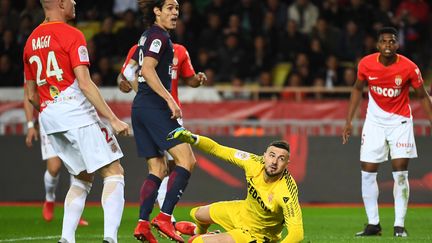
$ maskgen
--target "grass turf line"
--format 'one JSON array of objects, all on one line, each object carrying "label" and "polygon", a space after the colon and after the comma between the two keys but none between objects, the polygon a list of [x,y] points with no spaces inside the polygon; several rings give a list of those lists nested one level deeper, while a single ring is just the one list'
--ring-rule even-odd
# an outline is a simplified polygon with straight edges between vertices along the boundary
[{"label": "grass turf line", "polygon": [[[325,243],[344,242],[395,242],[399,241],[408,242],[432,242],[432,208],[424,207],[408,209],[406,224],[409,233],[409,237],[405,239],[396,239],[392,236],[393,228],[394,210],[390,207],[380,208],[380,214],[383,236],[379,237],[358,238],[354,237],[355,233],[362,230],[366,221],[366,216],[362,207],[335,208],[315,207],[303,207],[303,217],[305,232],[305,242],[321,242]],[[61,220],[64,209],[60,206],[56,207],[54,220],[48,224],[43,220],[41,214],[41,207],[27,206],[14,207],[4,206],[0,208],[0,243],[7,242],[28,242],[37,243],[54,242],[59,239],[61,232]],[[84,216],[91,224],[86,227],[79,227],[76,236],[77,242],[100,243],[103,237],[103,216],[102,208],[97,206],[90,206],[85,209]],[[136,225],[138,212],[138,207],[134,206],[125,208],[121,225],[119,231],[119,242],[132,243],[137,241],[133,237],[133,231]],[[175,212],[177,221],[190,220],[189,211],[192,207],[178,207]],[[159,242],[163,243],[172,241],[160,238],[155,231],[154,233]],[[153,216],[159,211],[156,207]],[[211,229],[218,229],[217,226]]]}]

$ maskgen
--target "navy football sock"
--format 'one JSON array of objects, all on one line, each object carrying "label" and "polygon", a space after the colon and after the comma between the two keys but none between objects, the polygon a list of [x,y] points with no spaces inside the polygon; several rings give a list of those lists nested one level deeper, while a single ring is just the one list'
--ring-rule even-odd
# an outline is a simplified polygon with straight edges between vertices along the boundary
[{"label": "navy football sock", "polygon": [[151,214],[155,201],[157,197],[159,187],[161,183],[161,179],[153,174],[149,174],[147,178],[145,179],[141,188],[140,195],[140,219],[143,220],[149,220],[149,215]]},{"label": "navy football sock", "polygon": [[191,174],[189,171],[182,167],[178,166],[176,166],[169,176],[169,178],[166,197],[163,205],[161,211],[167,214],[172,215],[175,206],[181,197],[188,183]]}]

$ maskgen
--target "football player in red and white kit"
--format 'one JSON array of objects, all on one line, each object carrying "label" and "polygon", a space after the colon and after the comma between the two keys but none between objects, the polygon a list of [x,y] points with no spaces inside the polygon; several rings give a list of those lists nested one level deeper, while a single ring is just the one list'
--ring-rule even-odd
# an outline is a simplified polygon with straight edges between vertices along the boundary
[{"label": "football player in red and white kit", "polygon": [[[171,94],[177,104],[181,107],[181,104],[178,97],[178,85],[179,77],[181,77],[188,86],[196,88],[202,85],[207,79],[206,75],[201,72],[196,73],[192,65],[188,51],[183,45],[174,43],[173,45],[174,51],[174,56],[173,60],[172,71]],[[138,67],[137,62],[134,58],[137,58],[137,55],[134,55],[138,45],[133,45],[129,51],[118,78],[118,82],[120,90],[125,93],[129,93],[132,89],[137,92],[137,85],[136,72]],[[162,181],[158,191],[157,200],[160,207],[162,207],[165,197],[167,189],[169,176],[166,176]],[[183,222],[179,222],[175,224],[177,230],[184,233],[186,227],[195,227],[195,225],[185,221]],[[170,169],[175,165],[174,160],[168,152],[164,152],[168,161],[168,165],[167,172],[169,173]],[[179,124],[183,124],[182,118],[178,118]],[[172,216],[172,221],[175,222],[174,216]]]},{"label": "football player in red and white kit", "polygon": [[124,185],[123,170],[119,160],[123,155],[116,139],[109,129],[100,122],[96,109],[109,120],[112,127],[117,134],[128,134],[129,128],[127,124],[118,119],[103,99],[95,84],[91,80],[88,69],[89,59],[85,38],[80,31],[64,23],[75,17],[75,0],[41,0],[45,15],[45,21],[35,29],[28,38],[24,50],[23,58],[26,83],[29,100],[40,112],[40,121],[57,155],[61,158],[68,170],[75,178],[65,198],[62,234],[60,242],[75,243],[75,232],[84,207],[86,198],[91,188],[94,172],[98,171],[104,179],[104,186],[101,199],[104,212],[104,242],[117,242],[117,232],[121,220],[124,204]]},{"label": "football player in red and white kit", "polygon": [[413,62],[406,57],[396,53],[399,46],[396,29],[389,27],[384,27],[379,32],[377,47],[379,52],[366,56],[359,61],[358,68],[358,76],[351,93],[349,108],[343,133],[343,144],[347,143],[352,130],[352,120],[362,97],[363,88],[368,85],[369,100],[366,117],[362,133],[360,154],[362,186],[362,195],[366,213],[368,218],[368,223],[364,230],[355,235],[360,236],[381,235],[381,229],[378,211],[378,199],[379,191],[376,178],[379,164],[387,160],[389,155],[392,162],[394,185],[395,216],[394,227],[394,237],[407,237],[407,232],[404,224],[409,195],[408,170],[408,163],[410,158],[416,158],[417,154],[414,136],[411,109],[409,103],[409,88],[413,87],[430,121],[432,122],[432,104],[429,96],[423,84],[423,80],[419,68]]}]

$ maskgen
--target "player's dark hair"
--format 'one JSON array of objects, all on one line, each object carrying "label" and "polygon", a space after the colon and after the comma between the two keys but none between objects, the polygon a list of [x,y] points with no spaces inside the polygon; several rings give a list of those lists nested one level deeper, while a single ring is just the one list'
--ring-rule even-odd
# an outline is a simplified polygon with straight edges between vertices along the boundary
[{"label": "player's dark hair", "polygon": [[398,30],[397,32],[396,28],[392,27],[385,27],[381,28],[378,32],[378,37],[379,37],[383,34],[392,34],[396,36],[397,39],[398,35]]},{"label": "player's dark hair", "polygon": [[288,143],[288,142],[281,140],[277,141],[274,141],[269,144],[268,147],[273,146],[278,148],[285,149],[289,154],[290,152],[290,147]]},{"label": "player's dark hair", "polygon": [[153,11],[154,7],[156,7],[162,10],[162,6],[165,4],[165,0],[138,0],[138,5],[140,9],[143,14],[143,21],[146,28],[147,28],[153,25],[156,20],[156,17]]}]

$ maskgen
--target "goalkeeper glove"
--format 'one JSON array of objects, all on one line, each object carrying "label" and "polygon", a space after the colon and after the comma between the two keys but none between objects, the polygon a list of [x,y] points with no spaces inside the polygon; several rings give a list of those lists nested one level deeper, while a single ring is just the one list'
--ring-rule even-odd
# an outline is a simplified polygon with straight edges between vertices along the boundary
[{"label": "goalkeeper glove", "polygon": [[169,133],[166,140],[177,139],[183,142],[191,144],[195,144],[197,142],[198,138],[198,136],[185,129],[184,127],[179,127]]}]

